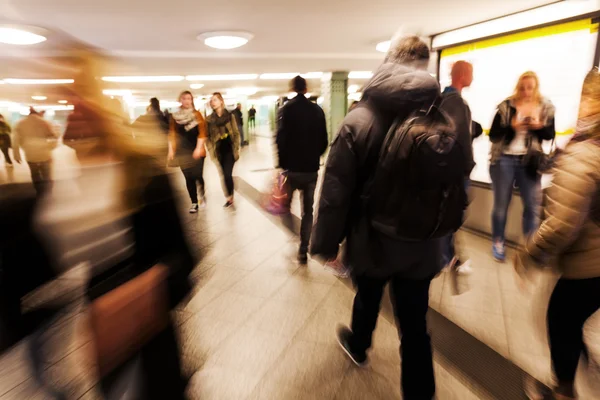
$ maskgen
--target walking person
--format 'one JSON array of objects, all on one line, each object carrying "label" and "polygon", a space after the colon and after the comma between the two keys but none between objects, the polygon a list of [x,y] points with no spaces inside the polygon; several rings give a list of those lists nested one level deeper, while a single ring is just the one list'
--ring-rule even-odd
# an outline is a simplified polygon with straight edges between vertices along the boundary
[{"label": "walking person", "polygon": [[251,127],[254,131],[256,127],[256,120],[255,122],[256,117],[256,113],[257,113],[255,108],[253,104],[250,109],[248,111],[248,128],[250,131]]},{"label": "walking person", "polygon": [[32,181],[38,195],[44,194],[50,187],[51,177],[52,151],[56,146],[57,137],[50,124],[37,112],[31,107],[29,115],[17,123],[15,127],[13,141],[13,156],[16,162],[21,163],[21,157],[20,150],[22,147],[26,159],[30,169]]},{"label": "walking person", "polygon": [[541,178],[539,171],[538,158],[529,155],[541,152],[541,145],[544,140],[553,140],[555,136],[555,109],[552,103],[541,95],[538,75],[530,71],[520,75],[513,95],[499,105],[488,137],[492,143],[491,151],[490,170],[494,200],[492,216],[493,258],[500,262],[505,262],[505,230],[508,211],[515,185],[519,190],[523,205],[522,230],[526,238],[536,229],[538,223],[541,188]]},{"label": "walking person", "polygon": [[[351,326],[338,328],[338,340],[342,348],[354,363],[360,366],[365,365],[379,311],[384,288],[390,281],[394,309],[402,339],[401,347],[402,365],[401,382],[404,400],[434,399],[435,385],[431,345],[426,322],[431,281],[441,270],[441,242],[449,232],[437,230],[439,226],[449,226],[454,231],[461,225],[466,197],[464,190],[464,177],[469,167],[469,160],[464,156],[455,132],[448,130],[449,124],[440,125],[447,145],[433,152],[430,143],[440,143],[440,138],[422,141],[423,153],[419,152],[419,168],[406,171],[403,167],[418,159],[388,158],[409,153],[404,146],[413,143],[419,126],[411,125],[414,114],[426,119],[420,112],[425,104],[433,105],[439,100],[440,90],[438,83],[427,71],[430,54],[427,44],[414,35],[393,40],[385,60],[365,87],[361,101],[345,118],[328,156],[321,194],[311,241],[311,254],[326,261],[335,260],[341,242],[346,238],[346,257],[357,292],[354,301]],[[414,196],[405,179],[414,175],[420,185],[431,190],[427,195]],[[444,191],[439,184],[441,177],[450,184]],[[427,180],[418,174],[431,171]],[[437,199],[448,198],[447,207]],[[431,126],[431,119],[420,126]],[[391,165],[402,169],[386,170]],[[425,135],[433,135],[433,131],[424,131]],[[426,155],[434,157],[432,163]],[[437,118],[436,108],[431,107]],[[438,154],[445,161],[437,160]]]},{"label": "walking person", "polygon": [[240,138],[241,146],[244,146],[248,144],[248,143],[245,139],[243,123],[243,119],[242,104],[238,102],[236,107],[232,112],[232,113],[235,117],[238,125],[238,130],[240,133]]},{"label": "walking person", "polygon": [[[470,160],[470,167],[465,176],[465,190],[468,189],[470,182],[470,174],[475,164],[473,159],[472,140],[472,136],[473,122],[471,116],[471,111],[469,106],[462,97],[462,92],[464,88],[470,87],[473,81],[473,65],[463,60],[457,62],[452,66],[451,75],[451,85],[445,88],[442,94],[442,109],[447,112],[454,122],[456,130],[462,143],[462,148],[466,152],[465,156]],[[444,250],[443,261],[450,269],[459,268],[468,269],[469,264],[469,260],[462,260],[456,255],[455,235],[453,234],[448,236]]]},{"label": "walking person", "polygon": [[327,148],[328,144],[328,138],[325,115],[321,108],[307,99],[304,95],[307,91],[307,84],[304,78],[297,76],[290,83],[290,89],[298,95],[285,104],[281,111],[276,139],[279,157],[279,165],[286,173],[290,191],[288,198],[291,200],[294,191],[298,190],[301,194],[302,204],[301,241],[298,253],[298,262],[303,265],[307,263],[310,238],[313,222],[314,193],[316,188],[321,157]]},{"label": "walking person", "polygon": [[235,162],[239,159],[240,144],[240,134],[235,116],[226,110],[224,100],[221,94],[217,92],[210,98],[210,103],[213,113],[207,117],[208,131],[208,137],[207,146],[213,160],[220,168],[223,177],[224,189],[226,200],[224,207],[228,208],[234,205],[234,193],[233,170]]},{"label": "walking person", "polygon": [[12,143],[10,133],[11,135],[11,129],[7,122],[5,121],[4,116],[0,114],[0,150],[3,154],[5,159],[5,163],[7,168],[13,168],[12,160],[9,153],[9,149],[12,147]]},{"label": "walking person", "polygon": [[187,190],[192,204],[188,213],[197,213],[200,207],[205,207],[205,183],[203,177],[203,171],[206,154],[205,144],[207,135],[205,120],[201,113],[195,109],[192,92],[185,91],[180,94],[179,101],[181,105],[180,109],[171,114],[169,133],[169,143],[168,160],[173,161],[177,156],[177,161],[185,178]]},{"label": "walking person", "polygon": [[168,135],[169,129],[170,117],[166,116],[160,109],[160,102],[156,97],[151,98],[149,104],[146,109],[146,114],[140,116],[136,120],[131,126],[135,129],[143,129],[144,126],[150,125],[154,126],[157,124],[161,131]]},{"label": "walking person", "polygon": [[[576,133],[558,158],[553,173],[552,185],[546,190],[545,217],[539,228],[529,238],[525,247],[515,258],[515,267],[520,284],[527,283],[530,271],[556,265],[561,276],[551,296],[547,313],[547,322],[552,366],[557,380],[551,397],[544,397],[539,387],[531,384],[525,388],[531,399],[551,398],[561,400],[578,398],[574,386],[576,373],[581,355],[588,356],[583,334],[584,323],[600,308],[600,202],[598,195],[600,188],[600,75],[596,67],[584,80]],[[590,398],[600,398],[600,392],[596,391]]]}]

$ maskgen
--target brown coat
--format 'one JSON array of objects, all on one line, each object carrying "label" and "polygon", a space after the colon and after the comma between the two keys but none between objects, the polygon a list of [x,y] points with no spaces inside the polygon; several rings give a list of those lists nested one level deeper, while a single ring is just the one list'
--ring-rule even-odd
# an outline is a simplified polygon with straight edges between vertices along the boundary
[{"label": "brown coat", "polygon": [[[216,145],[220,138],[221,133],[214,122],[216,114],[214,113],[207,117],[206,121],[208,128],[208,136],[206,145],[213,161],[218,162],[218,156],[216,150]],[[240,146],[240,137],[241,137],[236,119],[232,112],[231,114],[231,121],[226,124],[227,131],[230,133],[233,149],[234,158],[237,162],[239,158]]]},{"label": "brown coat", "polygon": [[527,244],[525,257],[534,263],[525,262],[525,267],[529,264],[546,265],[555,259],[564,279],[582,279],[600,277],[600,217],[600,155],[600,147],[589,140],[569,144],[559,159],[554,170],[552,186],[547,189],[545,196],[545,218],[537,232],[530,237]]}]

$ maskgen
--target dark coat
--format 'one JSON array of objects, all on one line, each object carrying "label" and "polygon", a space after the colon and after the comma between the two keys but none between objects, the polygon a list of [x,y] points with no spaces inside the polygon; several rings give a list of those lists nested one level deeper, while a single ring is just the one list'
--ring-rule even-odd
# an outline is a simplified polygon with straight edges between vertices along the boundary
[{"label": "dark coat", "polygon": [[419,108],[431,105],[439,94],[439,84],[427,71],[417,71],[408,67],[395,64],[383,64],[365,88],[362,101],[346,117],[332,145],[328,159],[311,243],[311,253],[326,258],[336,257],[340,242],[347,238],[346,259],[355,275],[365,275],[373,277],[387,277],[399,275],[409,279],[426,279],[441,271],[440,251],[441,242],[437,240],[415,243],[400,242],[372,230],[361,200],[365,183],[375,171],[383,141],[395,117],[406,117]]},{"label": "dark coat", "polygon": [[279,113],[277,137],[277,145],[279,157],[279,167],[292,172],[309,173],[317,172],[320,167],[320,158],[327,148],[328,144],[328,136],[325,116],[323,110],[317,105],[311,102],[303,95],[298,95],[283,106]]}]

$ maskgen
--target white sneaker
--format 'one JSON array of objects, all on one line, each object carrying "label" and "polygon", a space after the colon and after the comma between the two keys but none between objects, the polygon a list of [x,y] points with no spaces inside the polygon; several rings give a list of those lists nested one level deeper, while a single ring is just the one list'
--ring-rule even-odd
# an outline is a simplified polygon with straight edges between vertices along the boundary
[{"label": "white sneaker", "polygon": [[199,208],[199,205],[197,203],[193,203],[190,208],[189,211],[189,213],[197,213]]}]

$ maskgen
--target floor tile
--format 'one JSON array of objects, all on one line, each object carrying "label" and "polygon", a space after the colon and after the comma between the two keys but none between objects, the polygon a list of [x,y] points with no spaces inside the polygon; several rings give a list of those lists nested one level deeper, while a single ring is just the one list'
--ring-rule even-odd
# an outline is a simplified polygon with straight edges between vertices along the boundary
[{"label": "floor tile", "polygon": [[294,337],[303,326],[317,307],[309,302],[305,303],[299,303],[284,301],[275,298],[271,298],[261,305],[260,309],[254,314],[249,319],[246,324],[247,327],[253,329],[277,335],[281,337],[290,338]]},{"label": "floor tile", "polygon": [[250,395],[261,379],[261,375],[243,373],[227,367],[213,366],[207,366],[195,373],[190,380],[187,390],[189,400],[204,400],[208,399],[231,400],[241,400],[245,399]]},{"label": "floor tile", "polygon": [[241,324],[247,321],[250,316],[261,307],[265,300],[259,297],[240,294],[231,291],[227,291],[216,297],[196,314],[206,318],[213,318]]}]

